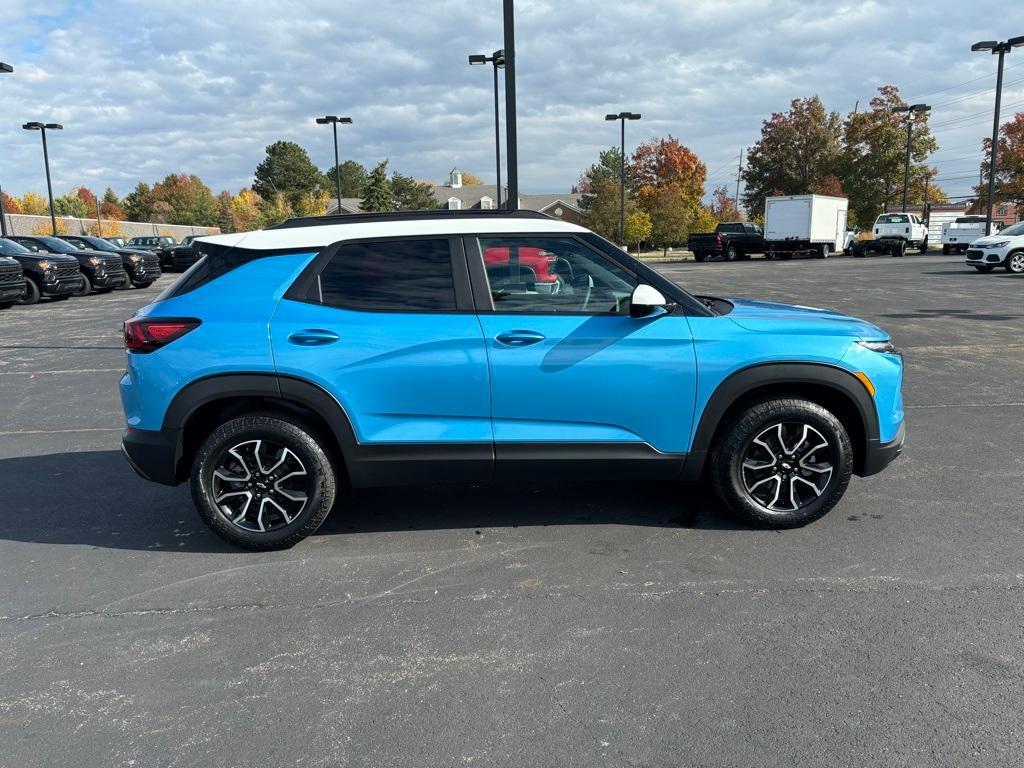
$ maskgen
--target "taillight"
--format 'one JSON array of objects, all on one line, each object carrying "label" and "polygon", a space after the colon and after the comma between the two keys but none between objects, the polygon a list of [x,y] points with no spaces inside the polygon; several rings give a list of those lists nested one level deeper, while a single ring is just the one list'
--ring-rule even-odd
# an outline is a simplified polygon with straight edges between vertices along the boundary
[{"label": "taillight", "polygon": [[126,349],[140,353],[150,353],[180,338],[196,328],[201,324],[200,320],[193,318],[133,318],[124,323],[124,341]]},{"label": "taillight", "polygon": [[716,242],[717,246],[722,244],[722,239],[721,234],[716,234]]}]

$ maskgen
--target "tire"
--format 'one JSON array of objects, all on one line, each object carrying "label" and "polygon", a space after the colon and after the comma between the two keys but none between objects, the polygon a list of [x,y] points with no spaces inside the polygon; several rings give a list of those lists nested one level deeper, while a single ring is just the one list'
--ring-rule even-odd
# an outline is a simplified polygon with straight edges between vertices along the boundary
[{"label": "tire", "polygon": [[74,295],[81,297],[87,296],[91,294],[93,289],[91,281],[89,277],[84,273],[82,273],[83,281],[83,287]]},{"label": "tire", "polygon": [[978,272],[983,273],[989,273],[993,271],[995,267],[991,265],[981,265],[983,266],[974,265],[974,267]]},{"label": "tire", "polygon": [[929,242],[927,236],[919,246],[919,253],[923,254],[927,252],[929,247]]},{"label": "tire", "polygon": [[694,252],[694,258],[697,263],[703,263],[706,259],[706,255],[702,252]]},{"label": "tire", "polygon": [[898,241],[894,246],[894,248],[891,254],[893,258],[900,258],[904,257],[906,250],[906,241]]},{"label": "tire", "polygon": [[817,257],[821,259],[828,259],[830,255],[830,247],[828,243],[824,243],[820,245],[818,250]]},{"label": "tire", "polygon": [[1005,271],[1012,274],[1020,274],[1024,273],[1024,251],[1017,251],[1009,254],[1005,263]]},{"label": "tire", "polygon": [[[802,526],[821,518],[839,502],[848,486],[853,467],[853,451],[849,436],[842,424],[832,413],[815,403],[806,400],[784,398],[760,402],[739,413],[725,428],[711,455],[710,472],[713,487],[719,498],[732,513],[742,520],[764,527],[785,528]],[[819,447],[809,452],[801,447],[810,442]],[[765,468],[750,467],[749,464],[767,464]],[[783,430],[780,442],[779,427]]]},{"label": "tire", "polygon": [[729,244],[726,249],[724,256],[724,260],[730,262],[737,260],[738,252],[734,244]]},{"label": "tire", "polygon": [[864,247],[858,242],[851,244],[851,253],[854,258],[864,258],[865,254]]},{"label": "tire", "polygon": [[[191,491],[196,508],[204,522],[222,538],[245,549],[260,551],[289,548],[316,531],[330,512],[336,493],[335,473],[330,460],[313,432],[304,425],[270,414],[250,414],[230,420],[213,431],[204,441],[193,462],[191,477]],[[273,471],[283,463],[288,476],[280,477],[270,472],[259,474],[268,464]],[[252,508],[252,501],[259,499],[259,508]],[[305,497],[301,504],[293,496]],[[290,483],[281,489],[281,482]]]},{"label": "tire", "polygon": [[25,278],[25,290],[21,299],[15,303],[21,306],[28,306],[37,304],[39,302],[41,295],[40,289],[31,278]]},{"label": "tire", "polygon": [[942,251],[943,255],[950,255],[951,251],[951,249],[949,245],[943,245],[942,247]]},{"label": "tire", "polygon": [[135,288],[140,289],[146,289],[152,285],[153,281],[146,281],[142,282],[134,282],[133,284]]}]

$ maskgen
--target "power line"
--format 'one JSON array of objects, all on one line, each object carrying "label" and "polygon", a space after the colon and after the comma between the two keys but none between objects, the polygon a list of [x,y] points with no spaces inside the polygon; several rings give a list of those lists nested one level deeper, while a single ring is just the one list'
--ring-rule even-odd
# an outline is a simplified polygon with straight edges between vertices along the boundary
[{"label": "power line", "polygon": [[[915,102],[920,101],[934,95],[941,94],[972,83],[985,79],[991,78],[992,74],[986,74],[975,78],[929,93],[907,100],[910,102]],[[1004,72],[1024,64],[1024,62],[1010,65],[1004,67]]]},{"label": "power line", "polygon": [[[962,95],[945,102],[941,102],[932,106],[936,108],[964,101],[981,95],[994,94],[995,87]],[[1003,88],[1019,83],[1024,82],[1024,77],[1013,80],[1003,84]]]},{"label": "power line", "polygon": [[[962,123],[960,127],[974,123],[982,122],[992,118],[992,110],[987,110],[989,111],[973,113],[949,120],[937,123],[934,123],[929,126],[931,129]],[[1024,105],[1024,100],[1002,105],[1003,109],[1010,110]]]}]

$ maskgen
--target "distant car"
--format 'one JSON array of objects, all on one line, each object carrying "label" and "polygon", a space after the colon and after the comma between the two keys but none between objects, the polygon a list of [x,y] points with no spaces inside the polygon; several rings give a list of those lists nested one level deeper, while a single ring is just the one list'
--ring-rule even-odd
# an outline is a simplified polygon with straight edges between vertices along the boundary
[{"label": "distant car", "polygon": [[78,295],[86,296],[94,290],[100,293],[105,293],[121,286],[126,278],[124,267],[120,255],[96,250],[83,250],[57,237],[47,236],[12,236],[10,239],[34,252],[41,253],[69,255],[75,257],[80,266],[83,279]]},{"label": "distant car", "polygon": [[166,236],[141,236],[131,238],[127,243],[125,247],[133,249],[137,249],[146,250],[154,252],[159,256],[161,269],[166,270],[170,269],[170,260],[168,255],[167,248],[174,246],[176,242],[172,237]]},{"label": "distant car", "polygon": [[136,249],[118,248],[103,238],[88,236],[64,235],[62,239],[84,250],[92,250],[118,254],[121,258],[128,279],[133,286],[140,288],[147,288],[161,275],[161,271],[158,256],[152,252]]},{"label": "distant car", "polygon": [[690,234],[688,241],[688,246],[697,262],[702,262],[709,258],[720,257],[727,262],[748,257],[751,253],[765,253],[765,240],[762,229],[757,225],[749,222],[724,222],[717,225],[714,233]]},{"label": "distant car", "polygon": [[1024,274],[1024,221],[1002,229],[999,233],[972,241],[967,251],[966,265],[974,267],[978,272],[990,272],[998,266],[1003,266],[1006,271],[1012,274]]},{"label": "distant car", "polygon": [[859,240],[853,256],[862,256],[871,251],[887,253],[895,257],[902,257],[910,247],[916,247],[921,254],[928,250],[928,228],[917,215],[902,212],[881,214],[877,217],[872,229],[873,239],[864,241]]},{"label": "distant car", "polygon": [[108,237],[103,239],[107,240],[108,242],[119,248],[125,248],[127,241],[124,237]]},{"label": "distant car", "polygon": [[181,272],[187,270],[200,259],[201,255],[195,247],[194,242],[197,236],[189,235],[183,238],[181,242],[175,245],[166,247],[160,251],[162,260],[166,262],[170,271]]},{"label": "distant car", "polygon": [[[36,304],[42,295],[58,302],[80,292],[83,282],[79,261],[71,256],[35,252],[9,239],[0,238],[0,254],[12,258],[20,264],[22,293],[15,303],[26,305]],[[6,279],[13,281],[12,276]]]}]

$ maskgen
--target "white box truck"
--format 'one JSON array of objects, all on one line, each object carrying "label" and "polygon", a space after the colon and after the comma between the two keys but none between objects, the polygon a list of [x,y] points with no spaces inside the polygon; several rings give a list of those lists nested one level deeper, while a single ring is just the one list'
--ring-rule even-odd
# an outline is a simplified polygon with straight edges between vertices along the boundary
[{"label": "white box truck", "polygon": [[766,197],[764,233],[767,258],[790,258],[795,255],[807,255],[824,258],[845,248],[847,243],[847,222],[848,200],[844,198],[812,194]]}]

